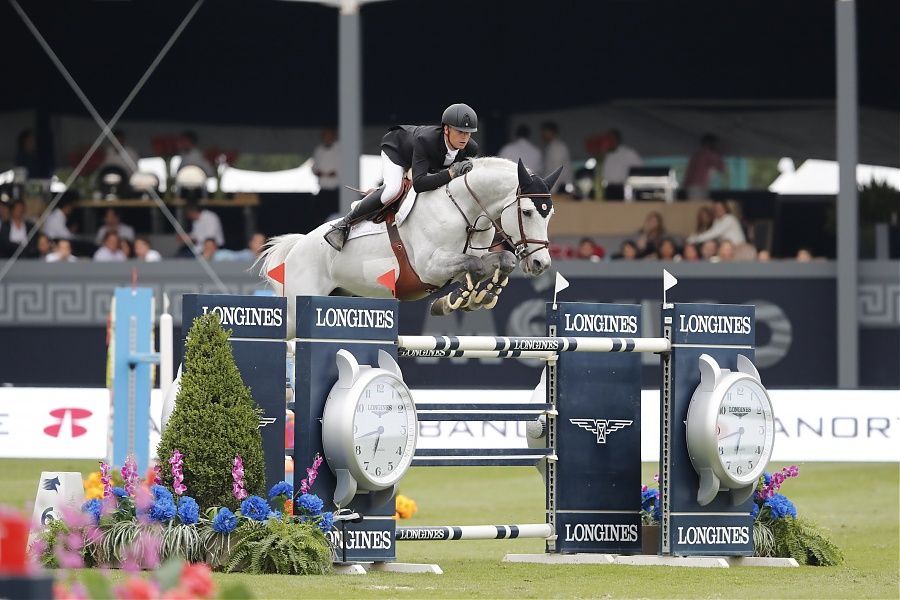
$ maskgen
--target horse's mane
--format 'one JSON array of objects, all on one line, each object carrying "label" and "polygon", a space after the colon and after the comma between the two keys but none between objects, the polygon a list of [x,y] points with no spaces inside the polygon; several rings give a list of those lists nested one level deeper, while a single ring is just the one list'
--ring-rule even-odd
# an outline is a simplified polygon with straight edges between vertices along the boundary
[{"label": "horse's mane", "polygon": [[489,156],[487,157],[476,158],[472,160],[473,164],[473,168],[484,167],[482,168],[501,169],[515,171],[517,170],[517,164],[514,162],[505,158]]}]

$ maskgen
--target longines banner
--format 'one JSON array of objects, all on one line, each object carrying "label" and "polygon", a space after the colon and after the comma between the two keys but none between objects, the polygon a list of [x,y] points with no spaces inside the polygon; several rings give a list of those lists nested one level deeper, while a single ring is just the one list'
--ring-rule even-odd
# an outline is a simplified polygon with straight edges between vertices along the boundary
[{"label": "longines banner", "polygon": [[[897,390],[862,391],[856,390],[770,390],[776,416],[776,432],[773,460],[779,462],[900,462],[900,405]],[[75,458],[98,459],[106,456],[109,415],[109,395],[106,389],[24,388],[0,388],[0,458]],[[525,448],[525,422],[484,422],[448,421],[420,423],[418,446],[422,448]],[[651,462],[658,459],[658,392],[644,389],[641,400],[641,460]],[[476,390],[467,392],[466,399],[475,402],[529,402],[530,390]],[[459,402],[458,391],[413,390],[413,397],[419,402]],[[158,391],[153,391],[150,428],[151,446],[155,448],[158,438],[158,416],[161,410]],[[616,443],[613,435],[608,437],[607,443]]]}]

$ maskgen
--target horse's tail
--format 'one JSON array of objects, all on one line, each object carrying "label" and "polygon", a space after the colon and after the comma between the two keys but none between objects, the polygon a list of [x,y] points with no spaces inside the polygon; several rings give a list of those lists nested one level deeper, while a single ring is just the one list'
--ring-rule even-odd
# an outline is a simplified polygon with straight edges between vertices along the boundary
[{"label": "horse's tail", "polygon": [[303,234],[287,234],[270,238],[266,243],[263,250],[253,266],[261,265],[259,275],[268,281],[269,285],[275,289],[280,290],[276,285],[276,281],[266,275],[270,270],[285,262],[286,257],[292,248],[306,236]]}]

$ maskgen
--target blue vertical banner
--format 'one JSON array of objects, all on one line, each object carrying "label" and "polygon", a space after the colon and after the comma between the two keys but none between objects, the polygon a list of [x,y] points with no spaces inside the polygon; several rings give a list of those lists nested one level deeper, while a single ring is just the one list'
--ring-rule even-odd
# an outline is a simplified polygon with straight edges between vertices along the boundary
[{"label": "blue vertical banner", "polygon": [[702,506],[697,502],[699,478],[691,463],[686,442],[686,421],[691,399],[700,382],[699,358],[703,353],[712,356],[723,369],[737,370],[737,355],[742,354],[753,360],[755,339],[755,307],[748,305],[731,305],[678,303],[663,309],[662,335],[670,339],[672,346],[670,354],[663,361],[661,388],[660,433],[660,500],[663,506],[660,536],[660,553],[684,556],[697,555],[753,555],[751,499],[736,507],[727,492],[720,492],[710,504]]},{"label": "blue vertical banner", "polygon": [[262,411],[259,427],[262,438],[265,466],[266,489],[285,478],[284,462],[285,458],[286,366],[287,303],[285,298],[250,295],[222,295],[188,294],[183,296],[183,344],[194,319],[209,312],[218,313],[223,328],[231,331],[229,338],[235,362],[245,385],[249,387],[252,398]]},{"label": "blue vertical banner", "polygon": [[[596,552],[639,554],[641,547],[640,492],[640,382],[641,370],[640,355],[632,352],[605,353],[565,352],[560,354],[555,367],[549,367],[548,388],[552,390],[551,381],[555,381],[557,410],[555,440],[549,440],[555,446],[558,460],[548,466],[548,473],[556,482],[548,486],[548,514],[556,509],[555,531],[558,538],[547,547],[561,553]],[[597,337],[630,338],[639,337],[641,307],[636,305],[572,303],[547,304],[548,335],[562,337]]]}]

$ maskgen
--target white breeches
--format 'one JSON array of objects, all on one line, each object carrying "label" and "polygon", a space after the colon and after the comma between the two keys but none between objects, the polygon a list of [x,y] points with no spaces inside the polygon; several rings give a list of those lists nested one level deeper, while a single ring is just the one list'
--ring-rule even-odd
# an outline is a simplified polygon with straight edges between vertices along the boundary
[{"label": "white breeches", "polygon": [[386,204],[392,200],[400,193],[402,185],[402,181],[405,176],[405,170],[402,166],[397,165],[387,156],[385,152],[381,152],[384,187],[381,197],[382,204]]}]

